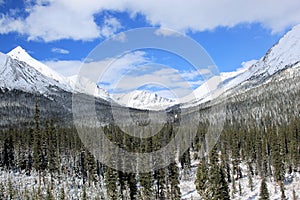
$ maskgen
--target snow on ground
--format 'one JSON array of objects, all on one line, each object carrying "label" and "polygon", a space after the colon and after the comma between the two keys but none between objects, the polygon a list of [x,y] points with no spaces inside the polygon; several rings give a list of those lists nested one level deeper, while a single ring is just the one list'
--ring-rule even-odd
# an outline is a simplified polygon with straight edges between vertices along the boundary
[{"label": "snow on ground", "polygon": [[[245,172],[243,172],[244,177],[236,181],[236,186],[237,192],[232,197],[232,185],[230,182],[229,184],[231,199],[238,200],[258,200],[260,191],[261,177],[257,176],[253,176],[253,183],[254,189],[252,192],[248,184],[248,178]],[[192,173],[193,175],[186,179],[183,178],[180,183],[180,187],[182,195],[182,200],[196,200],[200,199],[200,197],[196,190],[195,184],[194,184],[196,177],[197,167],[192,167]],[[300,173],[293,173],[291,174],[286,174],[284,183],[285,193],[287,199],[293,199],[293,191],[294,189],[299,200],[300,198]],[[280,186],[273,180],[268,177],[266,180],[271,200],[281,200],[281,195]],[[241,185],[242,190],[242,194],[240,197],[238,190],[239,180]],[[194,166],[194,164],[191,165]]]},{"label": "snow on ground", "polygon": [[[17,192],[16,195],[21,197],[26,191],[31,193],[33,191],[37,192],[39,186],[38,181],[38,174],[33,172],[29,176],[23,173],[15,172],[10,172],[0,171],[0,179],[1,183],[5,185],[5,193],[9,192],[7,186],[9,181],[12,183],[13,187]],[[83,184],[82,180],[77,177],[70,175],[69,176],[63,175],[59,175],[55,174],[55,178],[53,178],[53,188],[52,193],[55,199],[59,199],[59,195],[61,194],[61,189],[63,188],[67,199],[81,199],[83,191]],[[86,187],[86,192],[89,197],[93,199],[100,197],[101,193],[99,189],[99,185],[90,184],[90,187]],[[40,186],[42,195],[45,196],[47,195],[47,188],[51,182],[51,177],[49,173],[46,173],[45,177],[41,177],[41,182]]]}]

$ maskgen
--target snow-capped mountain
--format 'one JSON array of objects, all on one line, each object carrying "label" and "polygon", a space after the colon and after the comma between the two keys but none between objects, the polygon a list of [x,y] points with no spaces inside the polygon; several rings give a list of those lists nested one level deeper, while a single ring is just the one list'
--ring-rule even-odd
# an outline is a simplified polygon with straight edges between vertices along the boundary
[{"label": "snow-capped mountain", "polygon": [[[96,83],[92,83],[85,79],[76,76],[70,77],[65,77],[56,72],[44,64],[31,57],[23,48],[18,46],[6,55],[1,54],[1,87],[20,89],[28,91],[32,90],[40,92],[46,92],[44,86],[48,84],[69,92],[80,92],[89,94],[110,101],[113,99],[120,104],[125,106],[142,109],[148,109],[155,110],[164,109],[180,102],[183,103],[183,107],[187,107],[197,105],[217,98],[222,95],[225,97],[229,95],[234,95],[264,83],[273,75],[277,72],[294,65],[300,61],[300,25],[297,25],[283,37],[259,60],[254,60],[242,63],[243,67],[233,72],[226,72],[222,73],[218,76],[213,76],[196,89],[189,95],[181,99],[172,100],[158,96],[157,94],[138,90],[119,96],[112,97],[106,90],[97,86]],[[9,67],[11,64],[11,70]]]},{"label": "snow-capped mountain", "polygon": [[47,94],[50,90],[55,91],[62,88],[62,85],[56,81],[44,75],[26,63],[10,57],[10,56],[0,53],[0,87],[4,89],[16,89],[28,92],[37,91],[42,94]]},{"label": "snow-capped mountain", "polygon": [[300,24],[294,27],[279,40],[260,60],[256,61],[255,60],[243,63],[243,67],[234,72],[221,73],[220,76],[214,76],[209,79],[196,89],[194,90],[193,94],[183,98],[180,102],[189,102],[184,105],[187,106],[197,105],[203,103],[216,98],[223,94],[224,95],[229,95],[241,92],[240,88],[242,85],[245,86],[243,92],[246,89],[250,89],[255,86],[259,84],[263,84],[269,78],[277,72],[289,67],[293,66],[299,62],[300,62]]},{"label": "snow-capped mountain", "polygon": [[35,59],[28,54],[22,47],[19,46],[15,48],[8,53],[6,54],[9,56],[14,59],[21,61],[22,61],[33,67],[44,75],[53,79],[57,81],[62,84],[66,84],[66,78],[61,75],[53,70],[52,69],[41,62]]},{"label": "snow-capped mountain", "polygon": [[68,83],[74,90],[74,91],[79,92],[85,93],[107,100],[111,100],[110,93],[109,95],[108,91],[103,88],[99,87],[96,83],[93,83],[86,78],[78,76],[79,75],[76,75],[68,77],[66,79]]},{"label": "snow-capped mountain", "polygon": [[[50,85],[54,85],[61,89],[65,91],[72,92],[80,92],[89,94],[106,100],[110,100],[109,94],[105,89],[98,87],[95,83],[93,84],[89,82],[86,80],[79,79],[78,76],[66,77],[56,72],[46,65],[30,56],[22,47],[19,46],[7,53],[6,58],[10,60],[5,67],[6,71],[11,67],[13,68],[14,64],[12,63],[19,63],[19,65],[26,65],[26,67],[22,67],[18,70],[20,74],[23,70],[31,68],[30,71],[31,75],[28,72],[27,77],[32,76],[37,80],[42,79],[37,76],[38,72],[43,75],[43,78],[47,77],[48,81]],[[33,82],[23,82],[26,78],[20,82],[16,82],[16,79],[10,79],[9,80],[7,76],[3,76],[3,85],[8,88],[13,89],[20,89],[29,92],[33,92],[46,93],[46,87],[39,87],[45,85],[37,82],[31,83]],[[92,84],[93,88],[92,92],[86,88],[90,88],[91,84]],[[5,66],[1,62],[1,66]],[[13,74],[13,69],[10,74]],[[6,57],[3,53],[2,56]]]},{"label": "snow-capped mountain", "polygon": [[[238,83],[233,81],[243,73],[249,70],[249,69],[253,64],[257,62],[257,60],[252,60],[250,61],[244,62],[242,63],[242,67],[237,69],[236,71],[230,72],[223,72],[218,76],[213,76],[206,81],[197,88],[192,93],[187,96],[180,99],[180,102],[184,103],[189,102],[185,105],[187,106],[191,106],[193,104],[197,104],[202,103],[208,101],[212,99],[221,93],[233,87]],[[242,82],[242,79],[238,80]]]},{"label": "snow-capped mountain", "polygon": [[130,93],[119,96],[115,95],[114,100],[115,98],[115,101],[122,105],[129,107],[143,109],[159,110],[164,109],[173,105],[177,103],[175,100],[170,99],[159,96],[155,93],[153,93],[141,90],[137,90],[130,92]]}]

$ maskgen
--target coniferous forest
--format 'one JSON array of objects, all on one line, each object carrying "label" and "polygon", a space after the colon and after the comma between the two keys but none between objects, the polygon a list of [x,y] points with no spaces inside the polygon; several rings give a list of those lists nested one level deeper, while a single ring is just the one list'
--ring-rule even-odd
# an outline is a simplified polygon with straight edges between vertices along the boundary
[{"label": "coniferous forest", "polygon": [[[0,145],[1,153],[1,160],[0,164],[1,170],[0,199],[148,199],[181,199],[180,182],[191,174],[196,162],[197,164],[196,178],[194,182],[197,192],[202,199],[230,199],[234,197],[242,197],[243,189],[239,179],[248,178],[247,186],[252,191],[255,186],[253,180],[259,177],[261,181],[259,199],[270,199],[266,180],[276,184],[282,199],[287,199],[285,193],[286,175],[292,175],[300,172],[300,119],[296,117],[291,118],[287,123],[276,125],[267,116],[258,127],[253,119],[246,122],[234,120],[225,122],[224,128],[216,145],[209,151],[203,150],[205,139],[205,134],[208,124],[204,123],[199,124],[196,136],[191,142],[190,147],[177,161],[164,168],[146,173],[129,173],[118,171],[99,162],[82,144],[75,127],[61,127],[55,124],[53,120],[45,121],[40,120],[38,103],[36,103],[34,118],[34,125],[18,129],[8,128],[2,128]],[[148,139],[144,145],[138,145],[138,142],[124,134],[116,125],[111,124],[103,128],[109,138],[117,144],[125,146],[132,151],[151,151],[164,145],[163,141],[168,142],[168,138],[172,136],[173,124],[169,123],[161,131],[163,137],[155,137]],[[293,199],[299,198],[299,191],[293,190]]]}]

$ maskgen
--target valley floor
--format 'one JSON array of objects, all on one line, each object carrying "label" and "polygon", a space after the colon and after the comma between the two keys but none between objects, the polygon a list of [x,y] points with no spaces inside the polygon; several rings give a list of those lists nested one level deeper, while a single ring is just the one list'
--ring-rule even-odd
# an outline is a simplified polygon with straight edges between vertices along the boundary
[{"label": "valley floor", "polygon": [[[237,181],[237,185],[236,188],[237,190],[235,194],[231,194],[231,199],[238,200],[258,200],[260,191],[261,180],[261,176],[253,176],[253,183],[254,189],[255,190],[251,191],[248,183],[248,179],[247,174]],[[181,192],[182,196],[181,200],[197,200],[201,198],[197,192],[196,187],[194,183],[196,178],[197,168],[198,163],[196,160],[192,165],[190,176],[187,176],[187,178],[182,178],[180,185]],[[290,174],[286,174],[285,177],[284,185],[286,198],[289,200],[293,200],[293,190],[294,190],[299,200],[300,198],[300,173],[294,173]],[[280,200],[281,198],[280,186],[271,178],[267,178],[267,185],[271,200]],[[239,192],[238,183],[239,181],[241,186],[242,191],[240,196]],[[230,193],[232,190],[232,184],[229,184]]]}]

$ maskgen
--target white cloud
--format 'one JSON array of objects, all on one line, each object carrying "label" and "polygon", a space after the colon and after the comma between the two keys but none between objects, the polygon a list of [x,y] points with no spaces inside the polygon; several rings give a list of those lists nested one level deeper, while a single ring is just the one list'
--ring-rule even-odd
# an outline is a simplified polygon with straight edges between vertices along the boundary
[{"label": "white cloud", "polygon": [[82,61],[78,60],[62,60],[60,61],[44,61],[43,63],[64,76],[68,77],[71,76],[78,74],[81,66],[82,65]]},{"label": "white cloud", "polygon": [[159,35],[166,36],[173,36],[177,37],[183,35],[178,32],[170,29],[162,28],[160,28],[156,30],[155,33],[155,34],[161,36]]},{"label": "white cloud", "polygon": [[[157,93],[166,97],[176,96],[183,97],[191,92],[192,87],[197,86],[202,83],[197,79],[196,81],[197,73],[190,71],[185,71],[172,68],[164,65],[154,64],[149,59],[144,51],[136,51],[127,54],[119,58],[109,58],[104,60],[87,62],[83,64],[83,61],[78,61],[74,60],[68,61],[48,61],[43,63],[65,76],[72,76],[78,74],[80,70],[85,69],[81,71],[81,75],[88,77],[91,81],[96,82],[100,81],[100,85],[111,92],[118,93],[125,93],[146,85],[152,85],[160,86],[165,89],[160,89]],[[173,95],[169,92],[172,91]]]},{"label": "white cloud", "polygon": [[44,1],[28,7],[26,9],[29,14],[25,19],[7,15],[0,16],[0,33],[17,32],[23,34],[28,35],[28,40],[42,40],[48,42],[62,39],[85,40],[92,40],[99,37],[104,37],[112,35],[120,26],[117,19],[111,18],[106,20],[102,28],[97,25],[94,20],[94,15],[101,10],[100,4],[95,1],[86,2],[75,0],[71,1],[65,0],[49,0],[48,3]]},{"label": "white cloud", "polygon": [[123,32],[113,35],[112,40],[118,41],[121,42],[126,42],[127,40],[126,34]]},{"label": "white cloud", "polygon": [[102,27],[100,33],[101,35],[107,38],[111,36],[118,30],[122,27],[120,23],[117,19],[113,17],[110,17],[105,19]]},{"label": "white cloud", "polygon": [[54,53],[65,54],[69,54],[70,53],[69,50],[64,49],[60,48],[57,48],[55,47],[50,50]]},{"label": "white cloud", "polygon": [[300,14],[299,10],[300,6],[300,1],[296,1],[290,0],[286,1],[274,0],[255,0],[251,1],[229,0],[217,0],[205,1],[193,0],[187,1],[177,1],[168,0],[164,1],[141,1],[131,4],[131,11],[138,11],[144,14],[151,24],[157,24],[163,27],[168,27],[177,30],[185,31],[188,30],[197,31],[210,30],[219,26],[232,27],[241,23],[260,23],[264,26],[273,30],[273,32],[281,31],[287,27],[295,24],[300,23]]},{"label": "white cloud", "polygon": [[[254,0],[250,1],[230,0],[219,0],[201,1],[197,0],[183,1],[179,1],[167,0],[163,1],[153,0],[146,0],[142,1],[136,0],[116,0],[112,1],[102,0],[92,0],[88,1],[72,0],[37,0],[38,3],[25,9],[30,13],[25,19],[4,15],[0,15],[0,33],[16,32],[27,35],[29,40],[36,40],[41,39],[45,41],[50,41],[62,39],[85,40],[92,40],[99,37],[105,37],[110,36],[122,27],[116,18],[107,18],[102,25],[96,25],[95,20],[96,14],[104,10],[121,11],[128,12],[133,19],[136,13],[143,14],[149,23],[153,25],[185,32],[189,30],[196,31],[211,30],[219,26],[230,27],[243,23],[261,23],[264,27],[272,29],[273,33],[282,31],[290,26],[300,23],[300,1],[294,0],[289,0],[285,1],[279,0]],[[164,32],[160,34],[169,34]]]}]

